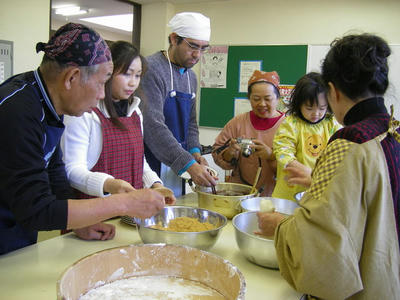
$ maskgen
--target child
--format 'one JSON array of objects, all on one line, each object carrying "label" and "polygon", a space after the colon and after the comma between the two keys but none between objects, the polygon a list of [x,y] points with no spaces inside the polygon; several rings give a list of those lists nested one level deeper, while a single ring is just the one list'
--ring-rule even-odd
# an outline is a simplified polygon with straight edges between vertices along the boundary
[{"label": "child", "polygon": [[133,45],[124,41],[116,41],[110,47],[115,70],[105,86],[105,96],[91,112],[86,112],[80,117],[65,117],[66,126],[62,142],[67,175],[72,187],[76,189],[77,198],[103,197],[109,194],[128,192],[136,189],[153,188],[162,193],[173,204],[175,200],[172,191],[164,187],[156,173],[151,170],[144,157],[144,151],[142,129],[142,115],[139,107],[140,99],[136,96],[140,90],[140,81],[145,69],[145,61]]},{"label": "child", "polygon": [[287,199],[295,201],[294,195],[303,191],[307,188],[299,185],[292,185],[287,183],[287,174],[285,167],[294,167],[310,173],[315,164],[317,159],[326,146],[330,137],[340,126],[334,118],[328,111],[329,110],[326,95],[326,87],[322,79],[321,75],[315,72],[311,72],[299,79],[291,95],[291,100],[288,106],[287,116],[278,129],[273,142],[273,149],[277,162],[277,182],[271,197]]}]

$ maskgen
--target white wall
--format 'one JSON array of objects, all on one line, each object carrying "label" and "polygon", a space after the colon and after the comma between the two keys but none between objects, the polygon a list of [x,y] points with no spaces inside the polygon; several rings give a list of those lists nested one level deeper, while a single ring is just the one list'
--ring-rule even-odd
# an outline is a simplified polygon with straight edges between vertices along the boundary
[{"label": "white wall", "polygon": [[333,1],[321,0],[306,0],[302,1],[294,0],[277,1],[273,0],[233,0],[227,1],[198,4],[175,5],[176,12],[185,11],[199,11],[210,17],[212,29],[211,42],[215,44],[314,44],[329,43],[335,38],[342,35],[350,30],[358,30],[376,33],[387,39],[389,43],[400,44],[399,28],[400,22],[400,0],[337,0]]},{"label": "white wall", "polygon": [[167,2],[161,2],[159,3],[153,3],[142,6],[141,37],[141,48],[140,50],[143,55],[146,56],[150,55],[159,50],[168,48],[168,36],[169,32],[166,25],[175,13],[174,6]]},{"label": "white wall", "polygon": [[41,61],[43,53],[37,55],[35,48],[37,42],[47,42],[49,37],[50,0],[20,0],[6,1],[4,0],[0,2],[0,40],[9,40],[14,42],[13,46],[14,48],[13,68],[14,74],[23,72],[37,68]]},{"label": "white wall", "polygon": [[[377,34],[384,38],[391,44],[400,44],[400,0],[337,0],[333,1],[321,0],[306,0],[302,1],[294,0],[277,1],[273,0],[230,0],[232,1],[210,2],[195,4],[176,4],[165,16],[171,17],[176,13],[184,11],[196,11],[204,14],[211,18],[211,44],[242,45],[291,44],[328,44],[335,38],[350,32],[369,32]],[[220,130],[200,127],[200,142],[205,145],[212,144]],[[155,26],[148,26],[142,29],[142,42],[146,36],[153,36],[157,30],[164,31],[168,17],[164,25],[159,19],[160,29]],[[143,5],[142,10],[147,18],[152,19],[152,7],[148,5]],[[193,70],[198,73],[199,69],[197,65]],[[151,49],[155,51],[162,48],[160,47]]]}]

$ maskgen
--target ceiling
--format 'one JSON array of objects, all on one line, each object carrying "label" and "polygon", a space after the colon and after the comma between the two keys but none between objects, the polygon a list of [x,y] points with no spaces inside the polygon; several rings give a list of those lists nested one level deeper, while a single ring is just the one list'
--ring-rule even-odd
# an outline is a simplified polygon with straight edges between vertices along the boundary
[{"label": "ceiling", "polygon": [[[51,18],[56,21],[62,24],[69,22],[75,22],[84,23],[95,29],[101,29],[119,33],[126,34],[126,32],[116,29],[112,29],[100,25],[96,25],[92,23],[86,23],[80,20],[82,18],[104,16],[126,14],[133,12],[133,6],[130,4],[122,1],[114,0],[52,0],[52,8],[57,7],[59,6],[74,5],[89,9],[89,13],[84,15],[72,16],[67,17],[55,14],[53,9],[52,9]],[[146,4],[160,2],[167,2],[175,4],[208,2],[225,1],[227,0],[157,0],[128,0],[128,1],[140,4]]]},{"label": "ceiling", "polygon": [[[124,34],[128,33],[118,29],[112,29],[109,27],[84,22],[79,19],[83,18],[103,16],[114,15],[128,14],[133,12],[133,7],[131,4],[115,0],[52,0],[52,9],[51,14],[52,22],[55,21],[62,24],[69,22],[73,22],[82,23],[91,27],[95,29],[101,29],[119,33]],[[90,9],[88,13],[84,15],[70,16],[66,17],[61,15],[56,15],[53,8],[61,6],[66,6],[69,5],[76,5],[85,8]],[[59,27],[58,25],[55,27]]]}]

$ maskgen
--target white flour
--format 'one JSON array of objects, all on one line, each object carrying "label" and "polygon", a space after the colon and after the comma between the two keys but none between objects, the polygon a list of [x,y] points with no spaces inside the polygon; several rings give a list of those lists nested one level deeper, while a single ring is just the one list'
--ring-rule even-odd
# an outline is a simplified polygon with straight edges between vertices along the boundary
[{"label": "white flour", "polygon": [[87,293],[79,298],[79,300],[93,300],[97,299],[108,300],[129,299],[152,300],[156,299],[171,300],[195,300],[206,299],[221,300],[225,299],[223,296],[213,289],[206,286],[198,282],[187,280],[181,278],[165,276],[144,276],[142,277],[133,277],[126,279],[117,280],[105,285],[91,290]]}]

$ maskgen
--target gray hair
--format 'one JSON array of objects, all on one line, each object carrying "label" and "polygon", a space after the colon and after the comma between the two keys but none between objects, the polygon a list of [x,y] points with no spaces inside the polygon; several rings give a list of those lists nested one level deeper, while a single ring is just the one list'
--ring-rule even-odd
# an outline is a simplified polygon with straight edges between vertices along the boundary
[{"label": "gray hair", "polygon": [[100,64],[95,64],[97,65],[85,66],[80,66],[79,68],[81,72],[81,81],[82,83],[86,83],[90,77],[98,71],[99,65]]}]

